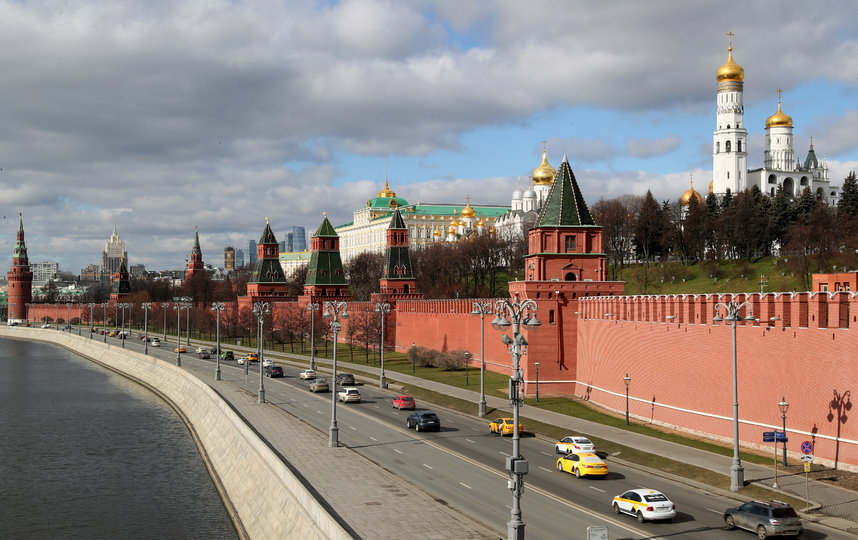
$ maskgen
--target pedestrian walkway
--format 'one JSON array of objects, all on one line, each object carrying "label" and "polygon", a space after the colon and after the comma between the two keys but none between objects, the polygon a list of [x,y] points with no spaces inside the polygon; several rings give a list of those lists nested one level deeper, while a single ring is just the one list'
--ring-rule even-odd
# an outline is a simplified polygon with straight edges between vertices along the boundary
[{"label": "pedestrian walkway", "polygon": [[[571,433],[580,433],[607,440],[648,453],[665,456],[671,459],[727,475],[732,464],[732,458],[657,438],[534,407],[529,406],[522,409],[521,417],[567,429]],[[806,520],[823,524],[830,527],[858,534],[858,493],[814,480],[806,482],[812,512],[801,512],[802,508],[797,508]],[[778,489],[772,489],[774,481],[772,468],[743,462],[745,481],[804,500],[806,493],[804,476],[782,472],[778,474]],[[431,381],[407,374],[387,370],[385,374],[391,384],[397,381],[409,386],[422,388],[474,403],[476,408],[479,398],[478,392]],[[338,359],[338,370],[352,370],[380,376],[380,369],[369,365],[343,362]],[[508,400],[486,395],[488,409],[511,410]],[[299,355],[268,352],[268,356],[285,357],[303,365],[307,365],[308,357]],[[706,485],[705,489],[718,492],[724,496],[742,499],[741,494],[722,490]],[[329,365],[331,361],[324,358],[316,358],[317,365]],[[676,480],[697,485],[703,485],[688,479],[672,477]],[[623,462],[634,467],[633,463]],[[620,457],[611,457],[621,461]]]}]

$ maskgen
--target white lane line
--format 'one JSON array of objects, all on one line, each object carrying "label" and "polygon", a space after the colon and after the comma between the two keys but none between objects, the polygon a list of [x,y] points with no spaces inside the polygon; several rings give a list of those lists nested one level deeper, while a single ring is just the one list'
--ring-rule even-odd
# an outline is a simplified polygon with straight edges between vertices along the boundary
[{"label": "white lane line", "polygon": [[509,453],[499,451],[499,453],[506,456],[510,456],[510,454],[507,454]]},{"label": "white lane line", "polygon": [[718,510],[709,508],[706,508],[706,510],[720,515],[723,515],[724,512],[722,508],[722,510]]},{"label": "white lane line", "polygon": [[541,466],[538,467],[538,468],[547,472],[552,472],[551,470]]},{"label": "white lane line", "polygon": [[476,442],[470,439],[465,439],[465,441],[472,443]]},{"label": "white lane line", "polygon": [[460,482],[459,484],[468,489],[473,489],[468,485]]},{"label": "white lane line", "polygon": [[597,488],[593,486],[589,486],[591,490],[592,489],[598,491],[602,493],[605,493],[605,490],[598,488]]},{"label": "white lane line", "polygon": [[433,470],[433,467],[430,466],[424,463],[423,466],[431,470]]},{"label": "white lane line", "polygon": [[394,449],[394,451],[400,454],[403,454],[403,452],[397,449]]},{"label": "white lane line", "polygon": [[306,408],[310,407],[309,406],[309,405],[305,403],[305,404],[302,405]]},{"label": "white lane line", "polygon": [[370,437],[370,439],[377,442],[378,440],[376,438],[372,437]]},{"label": "white lane line", "polygon": [[470,428],[474,431],[481,431],[477,428],[472,428],[474,427]]},{"label": "white lane line", "polygon": [[380,407],[377,405],[372,406],[377,409]]},{"label": "white lane line", "polygon": [[315,411],[319,414],[323,414],[323,412],[319,410],[317,410]]},{"label": "white lane line", "polygon": [[552,454],[544,452],[539,452],[542,454],[548,456],[552,456]]},{"label": "white lane line", "polygon": [[352,430],[355,430],[356,432],[356,428],[352,426],[350,426],[348,427]]}]

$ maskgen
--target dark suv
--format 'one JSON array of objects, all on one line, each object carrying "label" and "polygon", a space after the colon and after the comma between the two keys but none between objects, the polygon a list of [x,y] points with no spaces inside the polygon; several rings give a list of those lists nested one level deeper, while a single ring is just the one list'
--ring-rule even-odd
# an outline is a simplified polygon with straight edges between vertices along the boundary
[{"label": "dark suv", "polygon": [[342,386],[353,386],[356,384],[354,375],[350,373],[343,372],[337,374],[336,383]]},{"label": "dark suv", "polygon": [[801,534],[803,529],[801,520],[795,511],[789,504],[780,501],[772,500],[767,502],[757,501],[748,502],[738,507],[728,508],[723,515],[727,529],[742,528],[756,533],[762,539],[772,536],[792,536],[796,537]]}]

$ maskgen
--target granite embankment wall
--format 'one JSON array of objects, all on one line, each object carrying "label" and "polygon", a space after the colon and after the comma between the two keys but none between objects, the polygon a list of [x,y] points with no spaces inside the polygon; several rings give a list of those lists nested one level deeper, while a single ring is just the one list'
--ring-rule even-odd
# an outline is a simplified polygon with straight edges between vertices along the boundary
[{"label": "granite embankment wall", "polygon": [[34,340],[56,344],[112,369],[155,390],[181,414],[192,432],[241,535],[248,538],[345,539],[351,537],[299,481],[276,455],[211,387],[180,368],[158,359],[74,334],[33,328],[2,326],[0,330],[0,337]]}]

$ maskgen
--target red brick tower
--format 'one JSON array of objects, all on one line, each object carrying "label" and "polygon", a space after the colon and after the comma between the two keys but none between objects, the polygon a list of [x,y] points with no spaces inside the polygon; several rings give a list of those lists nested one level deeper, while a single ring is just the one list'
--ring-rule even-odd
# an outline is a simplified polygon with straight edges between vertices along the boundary
[{"label": "red brick tower", "polygon": [[239,309],[251,309],[254,302],[259,301],[276,301],[283,302],[288,301],[288,284],[284,273],[279,261],[279,245],[266,217],[266,224],[262,234],[257,244],[257,259],[247,286],[246,295],[238,298]]},{"label": "red brick tower", "polygon": [[203,261],[199,242],[198,227],[195,227],[195,238],[189,261],[186,268],[185,281],[190,280],[192,277],[205,274],[204,262]]},{"label": "red brick tower", "polygon": [[10,270],[7,275],[8,283],[8,323],[26,324],[28,319],[27,306],[32,300],[32,285],[33,275],[29,265],[26,245],[25,244],[22,216],[19,212],[19,226],[17,232],[17,239]]},{"label": "red brick tower", "polygon": [[[535,300],[538,305],[537,315],[542,324],[540,328],[528,331],[529,350],[522,363],[526,380],[531,381],[535,378],[534,362],[540,361],[540,379],[546,381],[574,380],[576,376],[577,326],[578,298],[584,296],[598,296],[623,294],[624,282],[604,282],[606,271],[606,256],[602,251],[602,229],[594,222],[565,155],[537,219],[528,236],[529,252],[525,259],[526,281],[510,282],[510,294]],[[540,382],[540,392],[559,394],[569,390],[562,384],[553,384]],[[527,392],[532,394],[532,386],[527,386]]]},{"label": "red brick tower", "polygon": [[409,250],[409,236],[407,228],[398,208],[395,209],[386,233],[386,244],[383,273],[380,282],[380,293],[371,295],[373,301],[389,300],[422,299],[425,295],[417,292],[416,283],[411,266]]},{"label": "red brick tower", "polygon": [[351,299],[350,292],[345,277],[339,250],[339,237],[325,215],[323,221],[311,239],[311,257],[304,287],[303,294],[299,299],[299,303],[304,304],[311,302],[322,302],[334,300],[347,301]]}]

